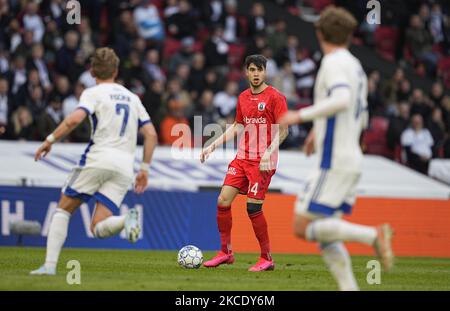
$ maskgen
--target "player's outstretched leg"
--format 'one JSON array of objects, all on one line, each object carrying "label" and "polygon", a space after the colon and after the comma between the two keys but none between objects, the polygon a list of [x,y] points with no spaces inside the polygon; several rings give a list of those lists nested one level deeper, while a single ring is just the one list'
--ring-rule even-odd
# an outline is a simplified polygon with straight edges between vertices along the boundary
[{"label": "player's outstretched leg", "polygon": [[216,267],[222,264],[234,264],[234,256],[231,247],[231,239],[232,219],[231,204],[238,192],[238,189],[228,186],[223,186],[220,194],[218,199],[217,214],[217,219],[218,229],[220,234],[221,244],[221,249],[215,257],[203,263],[204,267]]},{"label": "player's outstretched leg", "polygon": [[326,218],[324,219],[318,219],[309,223],[306,227],[305,234],[306,239],[310,241],[317,241],[321,243],[329,243],[337,241],[342,241],[357,242],[373,246],[377,254],[382,261],[385,271],[389,271],[393,267],[394,257],[391,245],[393,235],[391,227],[387,224],[382,225],[378,228],[369,226],[356,224],[337,218]]},{"label": "player's outstretched leg", "polygon": [[269,239],[268,228],[266,220],[262,210],[262,202],[247,202],[247,209],[248,215],[252,223],[253,229],[259,243],[261,251],[260,257],[257,263],[253,266],[249,268],[249,271],[254,272],[267,271],[274,270],[275,265],[270,253],[270,243]]},{"label": "player's outstretched leg", "polygon": [[322,256],[328,268],[333,276],[337,282],[340,290],[343,291],[358,291],[359,289],[353,273],[351,259],[349,255],[347,250],[342,242],[335,242],[331,243],[321,243],[320,245]]},{"label": "player's outstretched leg", "polygon": [[56,275],[56,268],[60,253],[67,236],[69,220],[71,215],[81,203],[81,200],[62,195],[58,207],[52,217],[47,238],[47,246],[45,263],[39,268],[30,272],[31,275]]}]

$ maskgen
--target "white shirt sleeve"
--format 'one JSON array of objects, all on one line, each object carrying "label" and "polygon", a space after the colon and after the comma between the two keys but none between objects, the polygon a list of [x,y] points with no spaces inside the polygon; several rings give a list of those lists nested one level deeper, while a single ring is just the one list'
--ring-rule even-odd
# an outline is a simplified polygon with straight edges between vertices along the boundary
[{"label": "white shirt sleeve", "polygon": [[331,91],[331,95],[325,99],[323,99],[320,103],[300,110],[299,113],[302,121],[310,121],[322,117],[326,117],[337,114],[339,112],[346,109],[350,106],[351,95],[350,88],[342,86],[334,89]]},{"label": "white shirt sleeve", "polygon": [[413,143],[413,130],[410,128],[408,128],[402,133],[401,138],[401,145],[407,147],[411,146]]},{"label": "white shirt sleeve", "polygon": [[323,99],[320,103],[315,103],[313,106],[300,110],[300,116],[303,121],[310,121],[317,118],[330,116],[335,114],[350,107],[351,95],[349,79],[341,65],[334,62],[326,61],[322,64],[323,68],[324,84],[327,90],[327,98]]},{"label": "white shirt sleeve", "polygon": [[93,93],[86,90],[84,91],[83,91],[80,97],[79,103],[77,107],[78,108],[85,110],[88,114],[93,114],[95,111],[96,101],[93,97],[92,94]]},{"label": "white shirt sleeve", "polygon": [[139,98],[138,101],[138,114],[139,118],[138,120],[139,128],[146,124],[151,122],[151,119],[145,108]]}]

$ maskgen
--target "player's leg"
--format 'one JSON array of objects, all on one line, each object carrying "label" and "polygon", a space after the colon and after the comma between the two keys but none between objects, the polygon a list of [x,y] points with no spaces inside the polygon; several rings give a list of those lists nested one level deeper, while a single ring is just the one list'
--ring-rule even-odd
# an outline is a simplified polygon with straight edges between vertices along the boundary
[{"label": "player's leg", "polygon": [[275,171],[259,171],[259,165],[249,165],[245,169],[249,182],[247,197],[247,212],[252,224],[253,230],[260,246],[261,253],[260,258],[256,264],[248,270],[254,272],[269,270],[273,270],[275,266],[270,251],[270,242],[267,222],[263,210],[263,202],[270,183],[271,177],[274,175]]},{"label": "player's leg", "polygon": [[45,264],[36,270],[29,272],[33,275],[52,275],[56,274],[56,268],[61,250],[63,246],[67,236],[69,221],[72,214],[80,205],[83,201],[79,198],[75,197],[70,197],[64,194],[62,194],[58,207],[53,215],[49,228],[47,239],[46,254]]},{"label": "player's leg", "polygon": [[[393,261],[393,254],[391,248],[392,231],[389,225],[385,224],[377,228],[370,226],[357,224],[349,222],[338,217],[325,217],[335,215],[336,212],[345,212],[349,213],[354,202],[357,183],[359,179],[359,175],[355,174],[328,172],[321,171],[319,178],[313,179],[314,188],[305,194],[305,199],[303,202],[299,201],[296,208],[298,216],[296,217],[294,229],[296,235],[309,241],[316,241],[320,243],[327,243],[347,241],[352,242],[356,242],[369,245],[374,247],[378,256],[382,259],[385,269],[388,270],[392,267]],[[313,217],[309,217],[312,215],[322,215],[322,217]],[[333,206],[333,201],[338,203]]]},{"label": "player's leg", "polygon": [[217,206],[217,219],[218,229],[220,234],[221,244],[221,250],[215,257],[208,261],[203,264],[206,267],[216,267],[221,264],[231,264],[234,262],[234,258],[231,245],[232,214],[231,209],[231,205],[236,196],[239,192],[239,189],[233,186],[225,185],[224,184],[218,197]]},{"label": "player's leg", "polygon": [[119,173],[111,171],[108,171],[104,173],[106,181],[102,184],[94,196],[97,202],[91,223],[91,230],[96,238],[104,238],[116,235],[125,228],[127,237],[130,242],[136,242],[140,233],[140,228],[138,211],[134,208],[129,210],[126,215],[113,216],[112,210],[118,210],[131,183],[131,180],[127,177]]}]

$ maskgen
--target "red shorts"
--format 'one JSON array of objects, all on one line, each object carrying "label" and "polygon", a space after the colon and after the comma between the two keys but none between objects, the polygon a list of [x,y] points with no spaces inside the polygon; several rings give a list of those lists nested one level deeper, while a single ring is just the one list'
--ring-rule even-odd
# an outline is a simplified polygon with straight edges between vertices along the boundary
[{"label": "red shorts", "polygon": [[229,164],[228,169],[223,185],[231,186],[238,189],[241,194],[246,194],[250,198],[261,200],[263,200],[267,191],[272,177],[275,173],[275,170],[261,172],[259,169],[259,162],[255,162],[238,159],[235,159]]}]

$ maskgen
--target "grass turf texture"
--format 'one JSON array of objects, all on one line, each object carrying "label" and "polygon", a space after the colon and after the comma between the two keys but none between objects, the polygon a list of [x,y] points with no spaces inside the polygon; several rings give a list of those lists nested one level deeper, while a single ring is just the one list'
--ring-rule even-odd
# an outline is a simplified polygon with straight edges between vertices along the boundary
[{"label": "grass turf texture", "polygon": [[[185,269],[177,266],[177,252],[173,251],[112,250],[88,249],[63,249],[60,260],[57,276],[29,276],[29,271],[38,267],[44,260],[45,248],[0,247],[0,290],[337,290],[337,287],[320,256],[309,255],[275,254],[276,270],[271,272],[255,273],[247,272],[248,268],[257,261],[258,254],[235,254],[236,262],[232,265],[209,269],[202,267],[197,270]],[[362,290],[450,290],[450,259],[398,257],[394,271],[388,274],[381,274],[381,285],[368,285],[365,279],[369,270],[365,266],[372,257],[353,256],[352,260],[356,278]],[[66,280],[66,263],[74,258],[81,263],[81,285],[67,285]],[[205,258],[210,258],[214,252],[204,252]]]}]

